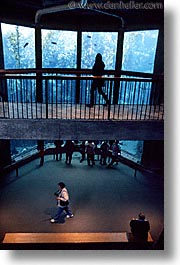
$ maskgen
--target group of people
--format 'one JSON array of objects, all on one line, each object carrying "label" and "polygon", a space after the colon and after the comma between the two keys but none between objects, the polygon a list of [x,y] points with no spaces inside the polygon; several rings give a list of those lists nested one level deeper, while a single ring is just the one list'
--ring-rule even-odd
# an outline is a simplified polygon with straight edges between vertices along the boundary
[{"label": "group of people", "polygon": [[[69,206],[69,202],[70,200],[68,191],[64,183],[65,182],[59,182],[58,185],[58,192],[57,190],[54,194],[57,202],[57,205],[58,209],[56,215],[49,221],[52,223],[58,223],[60,217],[63,212],[67,213],[66,214],[66,218],[71,218],[74,216]],[[140,240],[147,241],[148,239],[148,233],[150,229],[150,224],[148,220],[146,220],[144,213],[140,212],[138,216],[138,218],[133,218],[130,222],[130,227],[132,234],[136,240]]]},{"label": "group of people", "polygon": [[[87,161],[88,166],[94,166],[95,164],[95,155],[101,156],[100,157],[100,164],[103,165],[107,165],[107,168],[111,168],[111,167],[114,163],[118,164],[119,158],[121,154],[121,150],[120,145],[118,140],[112,141],[91,141],[93,140],[83,141],[79,142],[79,141],[66,140],[64,145],[64,140],[56,140],[55,142],[54,140],[55,148],[55,153],[56,161],[58,161],[62,160],[62,156],[64,152],[65,154],[65,163],[69,166],[72,162],[73,153],[78,151],[81,153],[81,157],[80,162],[81,164],[84,160],[88,160]],[[40,162],[40,166],[43,166],[44,162],[45,149],[44,148],[44,143],[43,139],[38,141],[38,146],[37,148],[39,152]]]},{"label": "group of people", "polygon": [[64,145],[64,141],[58,140],[54,142],[56,147],[55,149],[56,159],[57,161],[62,159],[62,153],[65,152],[66,159],[65,162],[68,165],[70,165],[72,161],[72,156],[74,151],[78,151],[81,153],[81,157],[80,162],[81,164],[86,158],[88,166],[94,166],[95,164],[95,156],[97,153],[100,157],[100,164],[103,165],[108,165],[109,169],[114,163],[118,163],[118,158],[121,153],[120,145],[118,140],[112,141],[101,141],[103,142],[89,140],[87,141],[80,141],[82,142],[67,140]]}]

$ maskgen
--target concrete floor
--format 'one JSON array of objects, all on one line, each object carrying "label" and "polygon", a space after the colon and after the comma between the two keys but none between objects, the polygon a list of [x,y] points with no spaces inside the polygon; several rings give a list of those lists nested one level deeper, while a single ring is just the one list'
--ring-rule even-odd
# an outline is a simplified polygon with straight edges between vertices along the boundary
[{"label": "concrete floor", "polygon": [[[75,153],[72,161],[72,165],[66,165],[64,157],[61,162],[54,160],[52,155],[45,157],[45,161],[43,167],[39,167],[39,160],[35,160],[19,169],[19,177],[3,187],[0,191],[0,238],[2,239],[6,232],[90,232],[119,232],[130,231],[129,226],[129,221],[141,211],[145,213],[148,220],[150,221],[152,238],[156,241],[164,226],[164,183],[163,178],[150,174],[138,172],[135,178],[134,174],[134,170],[123,164],[115,165],[112,169],[108,169],[97,161],[95,167],[89,167],[86,161],[79,163],[80,155]],[[49,220],[56,211],[56,201],[53,194],[58,188],[57,183],[61,181],[65,182],[70,194],[71,201],[70,206],[74,214],[74,218],[65,220],[63,216],[58,224],[51,224]],[[15,175],[15,171],[11,174]]]}]

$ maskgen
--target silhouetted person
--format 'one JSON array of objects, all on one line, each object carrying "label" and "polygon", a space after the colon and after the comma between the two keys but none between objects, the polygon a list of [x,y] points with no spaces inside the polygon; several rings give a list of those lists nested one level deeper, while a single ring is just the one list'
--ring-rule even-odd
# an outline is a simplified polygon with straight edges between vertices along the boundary
[{"label": "silhouetted person", "polygon": [[89,140],[86,146],[87,161],[87,162],[89,166],[92,165],[92,166],[95,165],[94,157],[95,151],[94,153],[95,145],[92,141]]},{"label": "silhouetted person", "polygon": [[148,233],[150,229],[150,227],[149,220],[148,222],[145,218],[145,215],[143,213],[139,213],[138,218],[139,219],[132,219],[130,222],[131,231],[133,235],[135,240],[139,241],[140,240],[147,241],[148,239]]},{"label": "silhouetted person", "polygon": [[92,69],[92,73],[94,77],[93,81],[92,82],[91,89],[91,93],[90,104],[87,106],[92,107],[94,104],[94,93],[97,88],[98,88],[98,90],[99,94],[103,96],[103,97],[106,102],[106,104],[109,104],[109,101],[107,95],[103,92],[102,88],[104,85],[104,80],[101,78],[104,73],[105,64],[104,63],[102,60],[102,55],[99,53],[96,55],[95,62]]},{"label": "silhouetted person", "polygon": [[85,141],[82,141],[81,145],[80,143],[80,152],[82,156],[81,155],[80,163],[82,163],[85,159],[85,152],[86,146],[85,145]]},{"label": "silhouetted person", "polygon": [[101,153],[100,164],[102,165],[106,165],[106,161],[108,154],[109,146],[107,142],[108,141],[104,141],[101,145],[100,150],[101,148]]},{"label": "silhouetted person", "polygon": [[114,162],[118,163],[118,156],[121,152],[121,151],[119,147],[118,140],[115,140],[115,141],[112,146],[111,149],[112,150],[108,150],[111,152],[111,161],[108,165],[108,169],[109,168],[114,164]]},{"label": "silhouetted person", "polygon": [[[55,151],[56,157],[56,161],[63,159],[62,158],[62,147],[61,147],[63,144],[63,140],[55,140],[54,143],[56,147]],[[58,156],[59,154],[59,158],[58,160]]]},{"label": "silhouetted person", "polygon": [[66,159],[65,163],[69,165],[71,164],[72,159],[72,155],[74,151],[74,144],[71,140],[67,140],[64,147],[65,147],[66,157]]}]

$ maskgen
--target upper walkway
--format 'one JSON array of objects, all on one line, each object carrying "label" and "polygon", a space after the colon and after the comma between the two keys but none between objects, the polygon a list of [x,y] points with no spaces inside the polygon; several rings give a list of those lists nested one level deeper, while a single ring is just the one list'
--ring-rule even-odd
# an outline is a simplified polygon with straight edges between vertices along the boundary
[{"label": "upper walkway", "polygon": [[143,78],[135,77],[116,77],[110,74],[103,77],[104,81],[103,91],[107,96],[110,103],[108,106],[104,106],[105,102],[103,98],[98,92],[98,90],[95,91],[95,105],[91,108],[86,107],[90,102],[90,98],[92,81],[97,78],[90,75],[86,72],[67,72],[61,73],[53,71],[30,71],[16,70],[6,71],[1,70],[0,81],[0,118],[21,119],[58,119],[113,120],[163,120],[164,114],[164,106],[162,102],[162,80],[158,78],[154,79],[150,74]]},{"label": "upper walkway", "polygon": [[105,107],[105,102],[102,96],[98,92],[98,88],[95,92],[95,99],[94,106],[89,108],[92,81],[100,77],[93,77],[90,71],[78,71],[50,69],[43,70],[28,69],[24,70],[0,70],[0,139],[69,139],[73,140],[78,139],[93,140],[104,139],[123,139],[162,140],[164,133],[164,120],[163,81],[162,77],[156,76],[149,74],[126,72],[122,72],[118,74],[114,71],[105,71],[104,84],[103,91],[107,96],[109,100],[109,104]]}]

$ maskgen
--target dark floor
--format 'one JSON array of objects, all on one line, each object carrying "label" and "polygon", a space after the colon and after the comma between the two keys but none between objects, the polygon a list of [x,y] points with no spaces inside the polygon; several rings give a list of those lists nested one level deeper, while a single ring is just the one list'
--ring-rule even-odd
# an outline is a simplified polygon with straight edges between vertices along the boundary
[{"label": "dark floor", "polygon": [[[163,229],[164,223],[164,186],[163,179],[152,174],[142,173],[138,171],[136,177],[134,175],[134,170],[123,164],[115,165],[112,169],[108,169],[97,161],[95,167],[89,167],[86,161],[79,163],[80,155],[76,152],[73,157],[72,165],[66,165],[63,157],[62,161],[55,161],[52,156],[46,156],[44,166],[39,168],[39,160],[36,160],[20,168],[18,178],[0,189],[0,231],[1,241],[6,232],[106,232],[119,232],[130,231],[129,226],[130,219],[136,216],[140,211],[144,212],[151,225],[151,233],[154,240],[156,240]],[[66,220],[63,217],[58,224],[51,224],[49,220],[56,211],[56,201],[53,194],[58,189],[57,182],[64,181],[70,193],[71,205],[74,214],[74,218]]]}]

